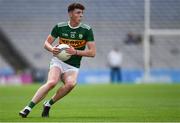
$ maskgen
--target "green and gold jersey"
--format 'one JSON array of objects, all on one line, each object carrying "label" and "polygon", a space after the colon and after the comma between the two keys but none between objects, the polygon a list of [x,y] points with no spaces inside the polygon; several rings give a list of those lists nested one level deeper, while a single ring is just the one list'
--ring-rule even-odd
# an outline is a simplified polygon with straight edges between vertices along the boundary
[{"label": "green and gold jersey", "polygon": [[[71,27],[69,23],[70,22],[64,22],[60,23],[57,23],[59,24],[55,25],[53,29],[52,28],[51,37],[52,35],[55,39],[58,38],[59,44],[67,44],[72,46],[77,50],[84,50],[86,45],[86,41],[87,42],[91,41],[90,42],[94,41],[93,31],[92,31],[91,27],[85,24],[81,23],[80,24],[79,26],[75,27]],[[80,56],[72,55],[70,59],[64,62],[75,67],[79,68],[82,56]]]}]

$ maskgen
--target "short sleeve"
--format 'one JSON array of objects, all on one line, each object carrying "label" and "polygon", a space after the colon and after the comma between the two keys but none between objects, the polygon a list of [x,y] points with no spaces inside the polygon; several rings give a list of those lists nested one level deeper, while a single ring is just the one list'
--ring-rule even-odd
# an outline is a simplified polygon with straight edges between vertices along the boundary
[{"label": "short sleeve", "polygon": [[58,33],[57,29],[58,31],[58,27],[59,26],[55,25],[52,30],[51,32],[51,36],[54,36],[52,37],[57,38],[58,37]]},{"label": "short sleeve", "polygon": [[90,41],[90,42],[94,41],[94,37],[92,29],[89,29],[87,32],[86,41]]}]

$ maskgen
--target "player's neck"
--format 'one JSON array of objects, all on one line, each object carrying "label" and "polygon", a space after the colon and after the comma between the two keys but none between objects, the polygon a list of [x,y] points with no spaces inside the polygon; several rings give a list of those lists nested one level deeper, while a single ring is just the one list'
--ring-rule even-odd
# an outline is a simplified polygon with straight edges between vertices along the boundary
[{"label": "player's neck", "polygon": [[77,23],[71,20],[68,22],[68,23],[71,28],[78,28],[80,24],[81,23]]}]

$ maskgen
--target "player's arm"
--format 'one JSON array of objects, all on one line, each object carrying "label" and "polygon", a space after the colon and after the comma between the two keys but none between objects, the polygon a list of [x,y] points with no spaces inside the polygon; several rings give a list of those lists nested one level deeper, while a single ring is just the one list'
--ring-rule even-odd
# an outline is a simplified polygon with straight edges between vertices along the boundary
[{"label": "player's arm", "polygon": [[52,44],[54,41],[58,36],[58,27],[59,26],[55,25],[52,30],[51,33],[47,38],[44,44],[44,48],[53,53],[53,55],[57,55],[60,51],[57,47],[53,47]]},{"label": "player's arm", "polygon": [[90,57],[95,57],[96,53],[96,49],[95,42],[87,42],[86,46],[87,44],[87,49],[85,50],[76,50],[76,55]]},{"label": "player's arm", "polygon": [[53,53],[53,55],[56,55],[60,52],[58,48],[57,47],[53,47],[52,44],[54,42],[55,38],[53,36],[49,35],[46,40],[44,44],[44,48],[49,51]]},{"label": "player's arm", "polygon": [[76,54],[74,55],[89,57],[95,57],[96,53],[96,47],[94,39],[94,37],[92,29],[88,29],[85,38],[86,36],[85,40],[87,41],[86,44],[87,48],[84,50],[76,50]]},{"label": "player's arm", "polygon": [[95,42],[87,42],[86,45],[87,45],[87,49],[83,50],[77,50],[72,47],[71,47],[67,49],[66,50],[67,53],[74,55],[82,56],[89,57],[95,57],[96,53],[96,51]]}]

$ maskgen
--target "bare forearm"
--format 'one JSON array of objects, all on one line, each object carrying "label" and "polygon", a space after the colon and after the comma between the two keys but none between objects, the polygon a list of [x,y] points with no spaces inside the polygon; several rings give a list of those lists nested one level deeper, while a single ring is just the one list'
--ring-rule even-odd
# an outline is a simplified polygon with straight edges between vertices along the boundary
[{"label": "bare forearm", "polygon": [[50,43],[46,41],[44,44],[44,48],[49,51],[52,52],[53,47]]},{"label": "bare forearm", "polygon": [[95,57],[95,51],[94,50],[90,50],[86,49],[88,50],[76,50],[76,55],[80,56],[91,57]]}]

